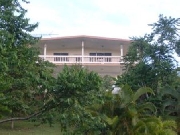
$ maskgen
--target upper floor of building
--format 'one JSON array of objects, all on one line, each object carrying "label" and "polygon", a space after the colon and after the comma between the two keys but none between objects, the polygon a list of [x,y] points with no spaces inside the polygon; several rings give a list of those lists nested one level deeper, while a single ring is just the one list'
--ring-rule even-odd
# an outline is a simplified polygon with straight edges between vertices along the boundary
[{"label": "upper floor of building", "polygon": [[40,49],[40,57],[53,63],[58,65],[67,64],[77,64],[75,63],[86,65],[91,65],[96,64],[94,65],[103,64],[107,64],[105,65],[111,64],[118,65],[122,63],[123,63],[123,56],[126,54],[131,41],[126,39],[108,38],[103,37],[87,36],[70,36],[66,37],[48,38],[43,38],[39,41],[37,45]]}]

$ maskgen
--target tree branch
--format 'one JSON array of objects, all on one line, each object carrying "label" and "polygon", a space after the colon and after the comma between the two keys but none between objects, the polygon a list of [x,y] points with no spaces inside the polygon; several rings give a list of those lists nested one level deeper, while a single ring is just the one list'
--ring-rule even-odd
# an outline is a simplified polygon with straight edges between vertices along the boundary
[{"label": "tree branch", "polygon": [[39,111],[39,112],[33,114],[26,117],[20,117],[14,118],[10,118],[2,120],[0,120],[0,124],[11,121],[25,120],[27,120],[35,116],[37,116],[43,113],[43,111]]},{"label": "tree branch", "polygon": [[14,118],[10,118],[2,120],[0,120],[0,124],[11,121],[25,120],[27,120],[33,117],[38,116],[47,111],[48,110],[52,110],[50,109],[56,108],[56,106],[61,105],[59,104],[61,103],[55,104],[57,105],[55,106],[52,105],[54,104],[50,104],[50,103],[46,105],[41,109],[37,112],[26,117],[20,117]]}]

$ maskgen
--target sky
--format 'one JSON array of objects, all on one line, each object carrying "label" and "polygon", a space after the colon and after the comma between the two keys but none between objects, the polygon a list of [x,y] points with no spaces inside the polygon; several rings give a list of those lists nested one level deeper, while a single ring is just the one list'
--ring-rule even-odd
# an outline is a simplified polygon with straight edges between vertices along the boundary
[{"label": "sky", "polygon": [[163,14],[165,16],[170,16],[176,18],[180,18],[180,10],[179,6],[180,4],[180,0],[30,0],[30,4],[23,4],[23,7],[28,10],[27,17],[30,18],[31,23],[39,22],[39,27],[32,33],[35,35],[42,35],[45,37],[52,37],[71,36],[84,35],[105,37],[129,39],[131,37],[137,36],[138,37],[151,32],[151,27],[147,24],[151,24],[157,21],[159,14]]}]

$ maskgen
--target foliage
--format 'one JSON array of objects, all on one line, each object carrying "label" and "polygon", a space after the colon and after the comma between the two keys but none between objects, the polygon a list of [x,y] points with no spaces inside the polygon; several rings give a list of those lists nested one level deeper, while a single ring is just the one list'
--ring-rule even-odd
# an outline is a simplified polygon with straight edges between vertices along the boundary
[{"label": "foliage", "polygon": [[63,67],[65,68],[59,73],[57,80],[57,84],[54,91],[54,97],[58,102],[62,101],[62,98],[66,99],[64,101],[64,103],[72,102],[70,101],[72,100],[68,98],[77,99],[79,103],[85,106],[91,103],[92,102],[87,99],[89,98],[93,98],[93,94],[92,96],[88,96],[92,93],[90,92],[97,92],[97,94],[99,90],[101,85],[101,79],[98,75],[98,74],[94,72],[90,72],[86,69],[82,68],[83,67],[77,65],[69,67],[67,66]]},{"label": "foliage", "polygon": [[[18,0],[7,0],[5,1],[1,0],[0,3],[0,27],[1,43],[2,41],[1,46],[5,45],[8,43],[12,44],[13,46],[22,45],[27,45],[35,43],[39,38],[31,36],[29,33],[33,31],[38,25],[37,23],[33,24],[29,24],[29,19],[24,17],[27,11],[23,8]],[[28,3],[26,0],[22,0],[23,2]]]},{"label": "foliage", "polygon": [[[154,91],[155,95],[154,96],[147,94],[146,97],[148,97],[147,101],[152,102],[156,106],[157,110],[157,116],[161,116],[162,118],[167,120],[172,119],[172,115],[178,124],[179,110],[179,97],[177,97],[179,92],[179,85],[180,83],[179,78],[177,75],[177,65],[174,55],[175,51],[179,56],[180,45],[179,47],[179,28],[180,20],[178,17],[177,19],[170,17],[164,17],[163,15],[159,15],[159,20],[155,23],[148,25],[152,27],[152,32],[143,36],[139,38],[135,37],[132,38],[132,45],[129,49],[128,53],[124,58],[125,61],[126,71],[123,75],[118,77],[117,84],[129,84],[133,89],[137,89],[146,86],[151,87]],[[141,99],[145,99],[144,95]]]},{"label": "foliage", "polygon": [[129,49],[128,53],[127,54],[124,58],[125,61],[126,71],[123,75],[119,77],[117,82],[120,84],[129,84],[133,89],[137,89],[141,87],[146,86],[150,87],[156,91],[159,86],[170,85],[174,82],[174,78],[176,77],[176,69],[175,71],[176,66],[175,64],[176,62],[173,56],[174,52],[178,52],[179,44],[178,46],[179,40],[178,30],[179,24],[179,18],[177,19],[169,17],[169,18],[165,17],[161,15],[160,14],[159,19],[156,23],[152,24],[149,25],[152,26],[152,32],[151,34],[147,34],[143,37],[137,38],[139,37],[133,37],[132,40],[132,45]]},{"label": "foliage", "polygon": [[160,89],[158,94],[160,98],[160,100],[162,104],[162,106],[161,111],[162,111],[161,115],[164,116],[172,115],[172,116],[174,115],[175,117],[178,113],[179,110],[180,112],[180,92],[177,91],[179,90],[176,90],[171,87],[164,87]]},{"label": "foliage", "polygon": [[[0,90],[3,101],[0,103],[6,108],[10,111],[10,115],[7,114],[6,118],[13,118],[19,116],[24,117],[34,113],[42,109],[44,104],[43,102],[45,89],[50,89],[52,85],[54,80],[52,76],[52,69],[53,65],[47,62],[45,62],[38,57],[39,54],[38,49],[33,46],[39,39],[39,38],[31,36],[30,33],[36,28],[38,24],[30,24],[29,19],[25,18],[25,13],[27,12],[20,4],[19,0],[9,0],[5,1],[1,0],[0,3]],[[25,0],[22,1],[27,3]]]},{"label": "foliage", "polygon": [[4,105],[4,104],[6,101],[6,99],[3,93],[0,93],[0,118],[5,115],[10,113],[10,111],[7,106]]},{"label": "foliage", "polygon": [[[108,77],[103,78],[104,84],[102,84],[102,79],[97,73],[91,72],[86,69],[76,65],[71,67],[65,66],[62,72],[59,73],[56,79],[52,77],[52,69],[53,65],[40,59],[38,50],[33,46],[40,38],[31,36],[30,32],[32,32],[39,24],[29,24],[29,19],[25,18],[26,10],[20,4],[19,0],[0,0],[0,115],[5,116],[6,113],[6,118],[12,118],[19,116],[25,118],[31,114],[40,114],[41,121],[49,122],[52,127],[54,117],[58,115],[62,130],[66,133],[81,134],[110,134],[114,135],[121,134],[135,135],[146,134],[169,134],[167,135],[175,134],[176,123],[172,120],[164,120],[163,116],[170,115],[179,116],[179,82],[177,81],[175,61],[172,54],[176,51],[180,55],[180,42],[178,33],[179,19],[169,18],[160,15],[157,23],[151,24],[153,32],[140,38],[132,38],[133,43],[124,59],[125,61],[126,71],[123,75],[118,77],[117,83],[123,86],[119,94],[115,95],[105,89],[110,89],[112,78]],[[161,86],[170,86],[176,84],[175,90],[167,89]],[[162,117],[156,117],[157,112]],[[155,94],[155,100],[153,100],[153,94]],[[132,86],[133,90],[129,86],[125,84]],[[28,3],[26,0],[21,1]],[[9,119],[7,121],[14,120]]]},{"label": "foliage", "polygon": [[160,119],[162,118],[151,117],[149,118],[143,119],[140,121],[138,123],[135,127],[134,130],[134,135],[139,135],[143,134],[142,135],[146,134],[157,135],[177,135],[176,129],[177,127],[176,122],[172,120],[166,120],[164,121]]},{"label": "foliage", "polygon": [[112,77],[108,75],[106,75],[102,77],[102,89],[107,90],[111,90],[112,89],[112,85],[116,84],[115,83],[115,78]]},{"label": "foliage", "polygon": [[101,116],[102,121],[106,122],[106,127],[102,130],[101,134],[105,133],[108,135],[116,135],[120,134],[129,135],[152,134],[155,134],[160,135],[166,132],[167,135],[176,134],[175,129],[176,129],[176,125],[175,121],[172,120],[166,121],[161,120],[161,118],[156,117],[156,107],[150,102],[146,102],[146,100],[142,100],[140,97],[145,94],[149,93],[153,94],[153,90],[149,88],[145,87],[143,87],[139,89],[135,92],[133,92],[129,86],[125,85],[117,95],[113,95],[109,92],[105,92],[106,99],[104,103],[105,104],[101,104],[94,106],[91,107],[92,113],[99,112],[95,114]]},{"label": "foliage", "polygon": [[112,130],[111,132],[114,134],[122,133],[127,134],[131,134],[135,131],[133,131],[133,126],[135,126],[141,118],[144,118],[151,114],[156,112],[156,110],[153,105],[154,104],[144,102],[140,103],[137,103],[137,98],[138,100],[140,96],[147,92],[154,93],[148,88],[144,88],[140,89],[135,93],[132,91],[130,87],[126,85],[127,86],[122,87],[122,88],[118,95],[115,95],[112,102],[110,106],[114,108],[111,108],[112,112],[113,111],[112,115],[108,116],[110,118],[106,119],[108,120],[116,118],[116,121],[115,121],[112,123],[116,122],[116,124],[111,127],[111,125],[107,120],[108,124]]},{"label": "foliage", "polygon": [[[152,102],[156,105],[157,109],[157,115],[161,117],[166,120],[171,120],[171,119],[176,121],[177,125],[178,125],[180,124],[180,118],[179,120],[180,114],[180,89],[175,89],[171,86],[164,86],[166,87],[159,88],[158,92],[157,92],[156,96],[153,96],[149,97],[148,101],[151,102]],[[180,129],[178,128],[178,132],[180,132]],[[178,127],[180,126],[178,126],[176,126]]]},{"label": "foliage", "polygon": [[71,127],[71,131],[77,134],[79,133],[83,133],[93,131],[91,132],[97,133],[98,131],[103,125],[102,125],[98,116],[94,117],[86,108],[91,105],[101,102],[101,89],[102,82],[101,77],[99,77],[97,73],[91,72],[84,68],[83,68],[79,65],[75,65],[73,66],[65,66],[63,70],[59,73],[57,78],[55,88],[49,93],[51,93],[53,98],[52,99],[47,105],[54,108],[58,111],[59,116],[59,120],[61,124],[62,128],[63,131],[70,132],[67,127]]}]

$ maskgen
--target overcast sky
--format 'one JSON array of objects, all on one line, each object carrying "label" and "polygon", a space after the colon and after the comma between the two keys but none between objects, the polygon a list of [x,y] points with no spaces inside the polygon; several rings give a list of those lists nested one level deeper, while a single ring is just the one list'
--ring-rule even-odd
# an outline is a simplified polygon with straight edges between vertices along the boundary
[{"label": "overcast sky", "polygon": [[65,36],[86,35],[107,37],[122,38],[128,39],[129,37],[136,36],[141,36],[151,31],[151,28],[146,25],[157,21],[160,13],[166,16],[171,16],[176,18],[180,17],[180,0],[30,0],[30,4],[24,6],[28,11],[27,15],[31,20],[31,22],[39,22],[39,27],[32,33],[39,34],[58,34],[56,36]]}]

